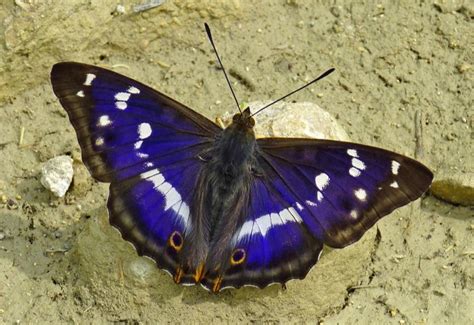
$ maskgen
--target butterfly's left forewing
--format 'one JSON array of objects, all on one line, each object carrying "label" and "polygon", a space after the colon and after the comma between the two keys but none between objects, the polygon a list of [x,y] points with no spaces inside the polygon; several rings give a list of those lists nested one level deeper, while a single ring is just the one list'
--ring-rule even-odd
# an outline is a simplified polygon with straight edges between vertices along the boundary
[{"label": "butterfly's left forewing", "polygon": [[199,155],[211,148],[215,136],[221,129],[215,124],[181,104],[162,94],[134,80],[102,68],[76,63],[59,63],[54,66],[51,73],[53,89],[66,111],[76,131],[82,153],[83,161],[95,179],[111,183],[108,203],[110,222],[120,230],[124,238],[133,243],[139,254],[153,257],[159,266],[174,275],[177,269],[177,255],[183,244],[184,233],[190,225],[190,203],[201,162]]},{"label": "butterfly's left forewing", "polygon": [[278,175],[278,179],[284,183],[282,190],[287,191],[300,203],[300,212],[305,223],[312,233],[326,244],[333,247],[342,248],[358,240],[375,222],[395,209],[419,198],[430,186],[433,176],[430,170],[420,163],[410,158],[383,149],[352,143],[311,139],[259,139],[258,144],[262,151],[262,157]]}]

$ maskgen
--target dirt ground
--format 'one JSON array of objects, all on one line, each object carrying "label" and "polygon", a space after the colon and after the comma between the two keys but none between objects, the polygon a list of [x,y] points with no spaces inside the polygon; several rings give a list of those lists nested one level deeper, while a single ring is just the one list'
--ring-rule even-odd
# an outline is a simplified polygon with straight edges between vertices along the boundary
[{"label": "dirt ground", "polygon": [[[386,148],[421,160],[436,173],[473,173],[473,90],[474,6],[469,1],[385,1],[351,4],[341,1],[283,0],[268,1],[167,1],[158,8],[134,14],[133,7],[141,1],[63,1],[0,1],[0,281],[0,323],[69,323],[244,322],[352,324],[472,324],[474,320],[474,207],[450,205],[429,195],[379,221],[377,237],[374,230],[369,247],[360,242],[346,250],[361,248],[367,252],[346,256],[328,253],[304,281],[291,281],[286,291],[276,286],[262,290],[248,288],[212,295],[198,287],[182,288],[146,260],[138,256],[107,223],[107,185],[94,182],[80,162],[80,152],[73,128],[53,94],[49,80],[50,67],[58,61],[76,61],[103,66],[146,83],[211,118],[232,110],[234,104],[204,32],[203,23],[208,21],[240,101],[266,100],[287,93],[332,66],[337,71],[316,85],[292,97],[295,101],[313,101],[334,115],[353,141]],[[41,166],[47,160],[66,153],[75,159],[75,182],[65,198],[56,199],[39,182]],[[422,117],[422,148],[416,151],[415,116]],[[324,290],[313,290],[316,282],[324,284]],[[124,5],[124,12],[116,9],[119,3]],[[339,274],[354,275],[340,280]]]}]

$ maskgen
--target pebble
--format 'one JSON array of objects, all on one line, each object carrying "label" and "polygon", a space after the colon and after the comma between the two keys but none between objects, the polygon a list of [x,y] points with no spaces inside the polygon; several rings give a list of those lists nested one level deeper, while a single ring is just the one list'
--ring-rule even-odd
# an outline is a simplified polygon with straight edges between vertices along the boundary
[{"label": "pebble", "polygon": [[15,210],[18,209],[19,205],[18,204],[15,200],[11,199],[8,199],[6,203],[6,205],[7,209],[11,210]]},{"label": "pebble", "polygon": [[459,73],[462,74],[470,70],[471,69],[471,65],[470,65],[466,63],[462,63],[456,66],[456,67]]},{"label": "pebble", "polygon": [[[343,141],[350,141],[349,137],[345,131],[333,116],[315,104],[310,102],[300,102],[296,103],[280,102],[266,109],[255,116],[256,123],[254,130],[257,138],[268,137],[285,137],[308,138],[325,139]],[[271,101],[255,101],[248,104],[253,113]],[[232,117],[235,113],[226,112],[223,116],[219,118],[223,122],[224,126],[228,126],[232,122]]]},{"label": "pebble", "polygon": [[138,258],[132,261],[131,261],[129,265],[129,269],[133,275],[137,278],[141,280],[143,280],[148,277],[151,273],[155,271],[155,265],[150,261],[144,258]]},{"label": "pebble", "polygon": [[[293,137],[327,139],[343,141],[349,141],[348,135],[333,116],[314,103],[308,102],[300,102],[294,103],[280,102],[256,115],[256,121],[255,132],[257,137]],[[249,104],[250,108],[254,112],[265,105],[270,102],[255,101]]]},{"label": "pebble", "polygon": [[120,4],[118,4],[115,9],[115,11],[116,13],[121,15],[126,13],[126,10],[124,6]]},{"label": "pebble", "polygon": [[59,197],[63,197],[68,189],[72,181],[73,175],[73,160],[68,155],[63,155],[51,159],[46,162],[43,166],[41,172],[41,177],[40,181],[43,186],[47,189],[51,191],[55,196]]},{"label": "pebble", "polygon": [[73,168],[74,174],[73,185],[71,189],[71,193],[76,197],[82,197],[86,195],[90,191],[92,187],[93,181],[88,170],[82,162],[73,162]]},{"label": "pebble", "polygon": [[465,205],[465,206],[474,205],[474,172],[463,172],[454,170],[450,170],[445,172],[441,172],[437,174],[432,184],[430,191],[433,195],[443,200],[456,204]]}]

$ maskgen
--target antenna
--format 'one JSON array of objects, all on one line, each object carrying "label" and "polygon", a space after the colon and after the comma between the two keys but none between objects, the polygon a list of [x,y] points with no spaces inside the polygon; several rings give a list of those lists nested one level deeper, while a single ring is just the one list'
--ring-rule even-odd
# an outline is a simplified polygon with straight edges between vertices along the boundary
[{"label": "antenna", "polygon": [[223,65],[212,38],[211,31],[208,24],[206,22],[205,25],[205,29],[209,40],[217,57],[219,63],[224,73],[227,82],[235,101],[240,113],[242,113],[240,106],[233,89],[225,69]]},{"label": "antenna", "polygon": [[330,74],[335,71],[335,68],[330,68],[322,74],[315,79],[304,85],[295,90],[276,100],[268,104],[251,115],[252,116],[256,115],[257,114],[267,108],[284,99],[305,88],[321,79],[322,79]]}]

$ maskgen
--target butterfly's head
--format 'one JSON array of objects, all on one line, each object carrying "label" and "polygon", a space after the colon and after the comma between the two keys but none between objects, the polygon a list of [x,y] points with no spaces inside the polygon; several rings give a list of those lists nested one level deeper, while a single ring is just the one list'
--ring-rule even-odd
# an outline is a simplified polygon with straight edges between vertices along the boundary
[{"label": "butterfly's head", "polygon": [[255,121],[253,117],[251,117],[250,107],[247,107],[246,109],[241,112],[243,113],[238,113],[233,116],[232,124],[239,127],[249,131],[252,130],[255,125]]}]

